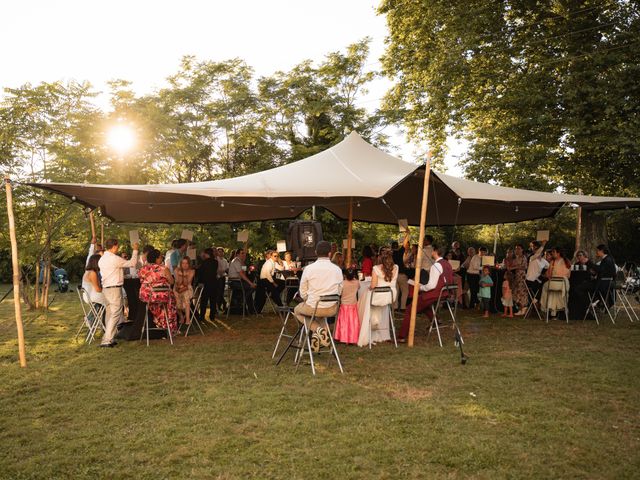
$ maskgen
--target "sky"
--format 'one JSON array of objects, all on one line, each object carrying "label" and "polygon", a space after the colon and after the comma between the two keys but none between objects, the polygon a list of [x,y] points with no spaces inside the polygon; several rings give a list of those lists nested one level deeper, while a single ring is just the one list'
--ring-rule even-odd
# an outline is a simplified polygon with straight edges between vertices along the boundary
[{"label": "sky", "polygon": [[[164,86],[164,79],[178,70],[180,57],[194,54],[197,58],[218,61],[238,57],[243,59],[254,68],[257,76],[269,75],[279,70],[287,70],[306,59],[321,61],[327,53],[342,50],[348,45],[367,37],[371,38],[369,68],[378,69],[387,32],[385,18],[374,12],[379,1],[365,0],[325,0],[321,2],[305,0],[238,0],[234,1],[202,0],[111,0],[107,1],[75,0],[5,0],[0,3],[0,66],[0,87],[16,87],[27,82],[36,84],[42,81],[70,80],[89,81],[99,90],[106,91],[106,81],[118,78],[132,81],[134,90],[141,95]],[[391,127],[387,132],[398,155],[408,160],[424,153],[423,149],[408,142],[397,128]],[[364,107],[375,110],[389,85],[388,80],[377,80],[370,88],[370,93],[361,99]],[[456,159],[465,150],[461,144],[451,141],[447,164],[447,173],[461,175]]]}]

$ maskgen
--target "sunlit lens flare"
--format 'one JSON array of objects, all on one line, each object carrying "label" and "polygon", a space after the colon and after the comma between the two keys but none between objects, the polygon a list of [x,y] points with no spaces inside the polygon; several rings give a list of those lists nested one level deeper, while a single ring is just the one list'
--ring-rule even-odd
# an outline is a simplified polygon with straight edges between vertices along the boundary
[{"label": "sunlit lens flare", "polygon": [[135,133],[131,127],[126,125],[118,125],[111,128],[107,133],[107,145],[121,155],[131,150],[136,145],[136,137]]}]

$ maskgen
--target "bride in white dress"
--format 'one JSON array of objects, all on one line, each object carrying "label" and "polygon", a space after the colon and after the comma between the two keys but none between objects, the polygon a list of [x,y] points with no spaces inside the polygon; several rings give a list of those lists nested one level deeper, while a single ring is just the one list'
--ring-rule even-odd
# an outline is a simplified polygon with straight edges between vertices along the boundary
[{"label": "bride in white dress", "polygon": [[[391,340],[389,303],[395,303],[397,299],[397,288],[396,284],[399,270],[399,266],[394,264],[391,250],[385,248],[379,258],[380,264],[373,266],[371,285],[366,293],[365,306],[361,321],[361,327],[359,335],[358,346],[369,346],[369,324],[371,324],[371,339],[372,343],[382,342]],[[391,299],[389,294],[381,293],[376,293],[374,299],[374,305],[370,306],[373,289],[377,287],[391,287]],[[385,306],[376,306],[376,304]]]}]

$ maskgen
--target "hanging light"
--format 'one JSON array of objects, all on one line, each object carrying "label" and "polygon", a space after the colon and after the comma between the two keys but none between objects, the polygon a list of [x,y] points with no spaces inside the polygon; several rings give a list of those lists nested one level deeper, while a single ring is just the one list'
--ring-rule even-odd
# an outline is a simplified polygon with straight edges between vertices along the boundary
[{"label": "hanging light", "polygon": [[224,206],[224,201],[221,201],[220,206],[222,208],[224,208],[225,204]]},{"label": "hanging light", "polygon": [[515,211],[516,213],[519,212],[519,207],[517,206],[515,206]]},{"label": "hanging light", "polygon": [[360,201],[358,201],[356,205],[358,208],[361,206]]}]

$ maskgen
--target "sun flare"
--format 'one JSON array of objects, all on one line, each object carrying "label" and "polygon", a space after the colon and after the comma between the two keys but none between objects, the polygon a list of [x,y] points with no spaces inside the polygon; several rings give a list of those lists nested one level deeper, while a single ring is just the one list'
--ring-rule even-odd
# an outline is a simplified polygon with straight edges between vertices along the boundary
[{"label": "sun flare", "polygon": [[127,125],[115,125],[107,133],[107,144],[115,151],[121,155],[131,150],[136,145],[136,135],[132,127]]}]

